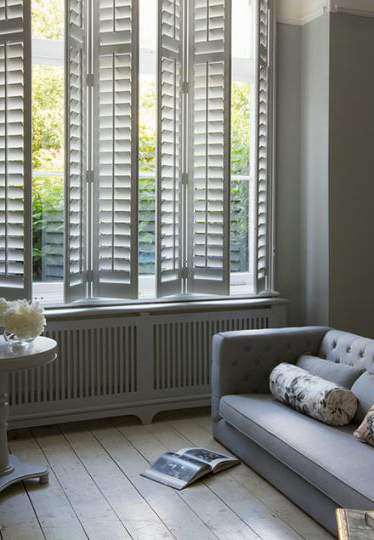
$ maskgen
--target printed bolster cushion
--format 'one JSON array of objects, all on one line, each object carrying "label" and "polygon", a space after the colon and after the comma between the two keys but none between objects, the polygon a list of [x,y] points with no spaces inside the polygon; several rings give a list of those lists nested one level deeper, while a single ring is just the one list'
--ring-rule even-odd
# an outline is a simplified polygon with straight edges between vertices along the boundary
[{"label": "printed bolster cushion", "polygon": [[374,447],[374,404],[368,411],[364,419],[354,433],[354,436],[360,441],[368,444]]},{"label": "printed bolster cushion", "polygon": [[357,399],[351,391],[319,377],[311,374],[299,367],[291,364],[281,363],[273,369],[270,375],[270,391],[276,399],[288,405],[298,411],[319,420],[324,423],[334,426],[341,426],[349,424],[355,415],[357,408]]}]

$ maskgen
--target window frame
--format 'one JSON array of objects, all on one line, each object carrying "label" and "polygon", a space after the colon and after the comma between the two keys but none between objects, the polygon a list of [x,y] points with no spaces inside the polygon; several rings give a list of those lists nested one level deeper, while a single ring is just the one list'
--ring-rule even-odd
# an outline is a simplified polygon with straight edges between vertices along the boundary
[{"label": "window frame", "polygon": [[[50,308],[54,307],[58,308],[76,306],[107,306],[114,305],[154,303],[183,302],[191,302],[205,300],[233,299],[267,297],[279,295],[274,289],[275,243],[275,222],[274,218],[275,210],[275,155],[276,151],[275,142],[275,113],[276,109],[275,90],[275,77],[276,23],[274,10],[273,0],[269,0],[272,10],[270,19],[271,23],[269,42],[269,59],[271,63],[271,75],[270,79],[271,91],[271,98],[269,101],[269,107],[271,111],[271,123],[270,136],[271,156],[270,160],[271,164],[270,168],[271,172],[268,178],[269,194],[267,232],[268,243],[267,254],[269,262],[268,265],[267,287],[262,291],[232,293],[221,295],[213,295],[208,293],[194,294],[193,295],[179,294],[168,297],[162,298],[139,297],[135,299],[106,299],[95,298],[79,300],[71,303],[64,302],[63,304],[57,303],[46,304]],[[31,237],[32,232],[31,227],[31,223],[25,226],[26,238]],[[54,62],[51,55],[46,55],[46,58],[50,61],[42,63],[51,63],[55,65],[60,65],[59,61]],[[232,284],[234,274],[229,272],[231,288]],[[31,291],[25,291],[25,296],[31,298]],[[61,42],[60,40],[47,40],[57,42],[59,47]],[[140,280],[143,277],[148,280],[148,276],[139,276]],[[29,269],[32,277],[32,264]],[[41,172],[36,172],[32,174],[36,176]],[[228,258],[230,258],[230,252],[228,252]],[[36,39],[35,41],[45,41]],[[250,173],[249,180],[252,176]]]}]

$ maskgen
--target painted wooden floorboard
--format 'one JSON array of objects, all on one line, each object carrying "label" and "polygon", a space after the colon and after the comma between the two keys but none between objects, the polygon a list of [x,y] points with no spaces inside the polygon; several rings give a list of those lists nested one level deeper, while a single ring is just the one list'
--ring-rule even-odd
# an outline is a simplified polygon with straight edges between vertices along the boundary
[{"label": "painted wooden floorboard", "polygon": [[113,510],[105,497],[100,491],[83,465],[64,437],[56,427],[36,428],[33,433],[49,462],[64,491],[67,495],[89,538],[94,538],[98,540],[105,539],[122,540],[131,538],[126,529]]},{"label": "painted wooden floorboard", "polygon": [[43,532],[33,508],[30,500],[22,484],[18,484],[10,487],[0,495],[0,523],[2,538],[5,540],[41,540],[45,539]]},{"label": "painted wooden floorboard", "polygon": [[[265,540],[270,540],[277,539],[281,540],[286,539],[299,540],[304,538],[276,516],[256,497],[239,483],[235,479],[232,474],[234,469],[216,475],[208,477],[205,482],[208,488],[214,493],[253,530],[261,538]],[[162,423],[156,423],[146,428],[151,432],[171,450],[175,451],[185,446],[195,446],[194,442],[185,438],[182,434],[175,431],[172,426]],[[210,441],[206,446],[213,449]],[[221,448],[215,448],[221,451]],[[222,450],[227,453],[226,449]]]},{"label": "painted wooden floorboard", "polygon": [[244,464],[215,476],[211,476],[185,490],[180,492],[141,477],[140,473],[163,452],[190,446],[202,446],[230,453],[212,438],[210,417],[206,409],[163,414],[159,420],[147,426],[140,426],[137,420],[130,417],[77,423],[31,430],[20,430],[10,434],[10,446],[12,451],[25,461],[48,464],[50,468],[50,483],[44,486],[34,481],[13,486],[0,495],[0,540],[91,540],[114,539],[159,540],[163,539],[204,540],[332,540],[330,535],[279,492]]},{"label": "painted wooden floorboard", "polygon": [[[239,467],[234,468],[227,472],[256,496],[275,514],[307,540],[331,540],[332,536],[278,491],[249,468],[241,464]],[[207,446],[218,451],[228,452],[227,449],[214,440],[211,433],[211,428],[207,423],[205,428],[201,427],[205,422],[198,422],[194,419],[176,419],[170,420],[170,424],[189,441],[196,445],[203,446]]]},{"label": "painted wooden floorboard", "polygon": [[[188,505],[217,537],[223,540],[231,540],[232,538],[243,539],[258,540],[259,538],[249,526],[218,497],[207,486],[205,482],[199,482],[186,490],[180,491],[180,495]],[[152,462],[162,453],[170,449],[165,446],[151,433],[141,426],[129,427],[118,427],[134,447],[144,456],[147,461]]]},{"label": "painted wooden floorboard", "polygon": [[[282,494],[248,467],[240,469],[235,468],[231,471],[238,481],[244,485],[261,500],[265,503],[268,508],[293,528],[301,533],[302,536],[308,540],[331,540],[332,536],[320,526],[311,518]],[[211,440],[211,418],[208,413],[195,418],[195,422],[206,430]],[[217,443],[217,449],[228,451],[213,439],[215,445]]]},{"label": "painted wooden floorboard", "polygon": [[[25,488],[42,527],[44,533],[47,540],[62,540],[68,536],[78,540],[87,539],[87,536],[69,500],[58,481],[52,469],[49,470],[49,481],[48,485],[41,485],[36,481],[25,482]],[[16,433],[16,437],[10,441],[10,448],[21,460],[26,462],[48,466],[49,465],[41,449],[33,438],[28,430],[24,430]]]},{"label": "painted wooden floorboard", "polygon": [[106,449],[125,474],[132,482],[145,499],[160,517],[177,539],[195,540],[199,538],[210,540],[217,537],[211,533],[209,529],[189,507],[175,490],[142,477],[139,475],[148,467],[148,463],[144,458],[127,440],[116,428],[105,427],[94,430],[93,433]]},{"label": "painted wooden floorboard", "polygon": [[174,537],[131,482],[118,466],[108,453],[90,431],[80,425],[69,425],[65,424],[60,427],[66,438],[90,474],[93,479],[129,532],[133,539],[169,539]]}]

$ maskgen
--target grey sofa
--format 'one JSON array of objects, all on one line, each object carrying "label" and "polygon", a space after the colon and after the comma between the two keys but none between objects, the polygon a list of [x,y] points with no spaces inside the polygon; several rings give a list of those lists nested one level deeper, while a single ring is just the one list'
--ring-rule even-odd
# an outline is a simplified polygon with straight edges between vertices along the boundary
[{"label": "grey sofa", "polygon": [[374,448],[356,441],[353,436],[354,425],[341,428],[329,426],[301,414],[274,400],[269,392],[268,381],[272,368],[280,362],[294,363],[300,355],[307,353],[330,360],[358,366],[374,373],[374,341],[351,334],[322,327],[307,327],[266,330],[228,332],[215,335],[213,339],[212,380],[212,409],[214,437],[332,533],[336,532],[335,509],[339,507],[374,509]]}]

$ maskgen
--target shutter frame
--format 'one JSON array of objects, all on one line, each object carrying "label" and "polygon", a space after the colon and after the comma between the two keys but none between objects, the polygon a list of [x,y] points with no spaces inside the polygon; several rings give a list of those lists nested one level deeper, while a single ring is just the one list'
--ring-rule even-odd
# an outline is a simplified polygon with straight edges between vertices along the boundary
[{"label": "shutter frame", "polygon": [[[93,205],[93,296],[112,298],[138,298],[138,55],[138,33],[139,15],[138,0],[122,0],[114,7],[118,10],[130,9],[130,30],[116,30],[116,24],[120,19],[115,19],[112,12],[113,31],[101,31],[100,27],[101,21],[100,10],[107,9],[108,0],[94,0],[94,41],[93,132],[94,164]],[[105,233],[106,226],[104,220],[107,215],[105,193],[109,186],[100,171],[105,170],[109,152],[104,148],[108,143],[106,123],[108,117],[101,106],[100,101],[105,92],[105,77],[108,73],[108,62],[112,56],[112,95],[116,98],[113,102],[113,108],[120,101],[118,109],[113,109],[111,115],[112,125],[111,150],[112,168],[111,191],[112,195],[111,226],[112,230],[110,234]],[[129,161],[125,161],[123,157],[126,153],[123,148],[119,150],[120,144],[125,145],[126,121],[130,117]],[[126,93],[125,89],[118,91],[117,84],[129,85],[130,99],[126,113],[121,112]],[[110,236],[110,248],[112,252],[111,270],[102,267],[108,248],[105,243]],[[127,199],[122,199],[122,209],[117,209],[120,201],[115,194],[115,190],[127,190],[131,196]],[[130,80],[117,75],[121,71],[126,72],[125,62],[129,58],[130,66]],[[130,168],[129,181],[125,181],[126,173],[118,174],[119,167]],[[128,227],[129,232],[120,234],[114,230],[124,226]],[[117,264],[128,264],[128,271],[118,270]],[[113,257],[116,249],[123,253],[127,251],[127,255]],[[129,199],[130,213],[123,209]],[[122,122],[122,127],[116,127],[116,122]],[[106,17],[105,24],[110,21]],[[101,154],[105,156],[101,162]],[[119,176],[123,177],[118,181]]]},{"label": "shutter frame", "polygon": [[[65,81],[65,246],[64,283],[65,302],[69,303],[87,298],[89,293],[88,288],[88,274],[87,210],[88,187],[87,136],[87,77],[88,73],[87,42],[87,0],[65,0],[65,66],[66,70]],[[80,19],[80,25],[70,21],[75,7],[78,12]],[[74,73],[71,67],[74,53],[78,74]],[[78,109],[78,113],[73,110],[73,103]],[[72,159],[73,151],[76,161]],[[72,137],[76,141],[71,144]],[[78,235],[74,232],[78,227]],[[78,143],[79,151],[75,150]],[[79,192],[77,197],[75,191]]]},{"label": "shutter frame", "polygon": [[[182,293],[183,258],[183,238],[184,200],[182,176],[184,155],[182,125],[182,119],[184,115],[183,80],[184,65],[183,48],[185,38],[184,29],[184,0],[158,0],[158,46],[157,99],[157,181],[156,198],[157,202],[156,215],[156,280],[157,296],[160,297]],[[168,26],[163,16],[167,6],[172,6],[173,15],[172,38],[163,32],[163,25]],[[171,98],[174,104],[168,109],[172,111],[172,127],[168,126],[167,116],[163,114],[164,108]],[[173,147],[173,165],[168,164],[167,152],[162,149],[170,143]],[[167,87],[168,72],[172,74],[174,87],[168,86],[169,94],[163,92],[163,85]],[[179,149],[178,160],[176,160],[175,151]],[[172,138],[172,143],[168,142],[168,136]],[[164,176],[164,169],[168,170],[168,174]],[[179,21],[179,36],[178,33],[178,19]],[[172,247],[168,245],[171,241]]]},{"label": "shutter frame", "polygon": [[[0,74],[3,78],[4,119],[0,126],[4,147],[4,172],[0,173],[0,215],[5,224],[1,226],[3,239],[0,243],[0,295],[10,300],[24,297],[30,300],[32,295],[32,161],[31,100],[32,96],[31,79],[31,5],[27,0],[19,0],[17,4],[12,4],[13,12],[18,8],[18,17],[8,17],[6,3],[2,0],[0,6],[4,16],[0,29],[0,47],[3,47],[4,54],[3,69]],[[22,51],[22,56],[12,56],[14,69],[14,60],[18,58],[20,68],[23,73],[22,82],[23,90],[19,95],[21,106],[14,109],[9,109],[8,104],[9,96],[8,91],[11,87],[12,82],[7,79],[16,73],[5,70],[10,66],[7,62],[8,49],[16,46],[21,43]],[[21,111],[22,124],[23,128],[20,135],[21,144],[15,145],[14,134],[9,136],[7,128],[16,122],[9,120],[11,110],[16,115]],[[15,172],[7,173],[10,161],[14,169],[17,164],[21,172],[17,173],[21,178],[21,183],[14,178]],[[9,188],[20,192],[16,199],[7,193]],[[13,235],[9,235],[10,224],[13,230]],[[9,154],[13,151],[14,157],[12,161]],[[13,214],[13,219],[8,220],[9,214]],[[8,268],[13,262],[14,266],[13,270]],[[15,96],[13,91],[11,99],[14,101]],[[12,237],[14,245],[9,245]],[[3,198],[1,194],[4,189]]]},{"label": "shutter frame", "polygon": [[[189,102],[190,106],[189,119],[194,119],[194,105],[196,101],[196,86],[194,76],[194,70],[198,63],[206,63],[206,81],[214,77],[208,69],[218,63],[223,63],[222,81],[223,85],[223,101],[222,108],[223,132],[221,144],[223,148],[223,162],[222,166],[221,195],[218,203],[221,204],[222,228],[221,234],[213,234],[218,242],[218,249],[221,253],[221,263],[215,268],[209,266],[208,258],[215,259],[207,254],[211,248],[209,237],[210,222],[207,218],[209,203],[214,204],[217,200],[209,200],[209,193],[214,187],[214,183],[206,176],[205,192],[208,190],[208,197],[205,193],[205,224],[204,244],[205,254],[205,267],[198,269],[196,263],[197,256],[195,252],[198,234],[195,228],[196,207],[194,197],[194,191],[197,184],[194,175],[194,143],[195,139],[194,122],[191,120],[189,134],[190,147],[189,156],[189,173],[190,177],[188,223],[190,232],[188,240],[188,261],[189,275],[187,287],[189,293],[228,295],[230,291],[230,187],[231,145],[230,141],[231,121],[231,0],[222,0],[223,15],[222,20],[222,51],[218,51],[219,45],[218,41],[216,50],[209,39],[196,45],[195,37],[200,29],[196,30],[194,13],[196,6],[203,10],[205,2],[207,12],[218,8],[218,1],[211,7],[209,0],[193,0],[191,4],[190,19],[191,34],[190,39],[190,64],[189,77],[190,91]],[[210,30],[208,21],[206,33],[217,31],[215,26]],[[210,140],[209,135],[214,135],[206,128],[206,141]],[[206,154],[206,169],[209,168],[209,154]],[[209,98],[209,88],[215,88],[207,86],[206,90],[207,102]],[[208,126],[209,113],[206,113],[206,125]]]},{"label": "shutter frame", "polygon": [[261,295],[273,294],[273,270],[274,258],[273,254],[274,242],[273,217],[274,210],[273,205],[274,196],[273,192],[274,158],[274,61],[272,52],[275,32],[274,27],[274,9],[273,0],[257,0],[257,41],[256,96],[256,123],[255,136],[256,140],[255,165],[255,177],[256,183],[254,196],[256,217],[254,261],[256,282],[256,294]]}]

